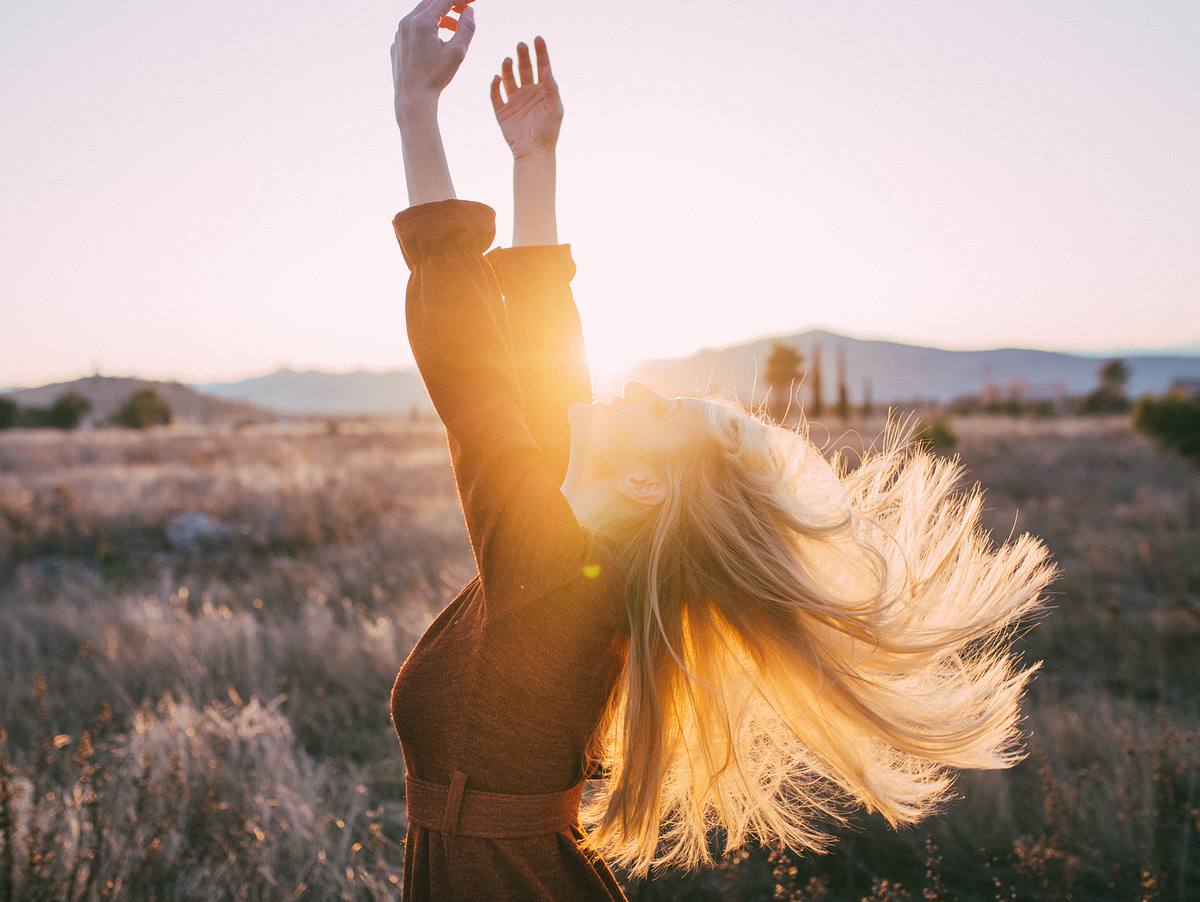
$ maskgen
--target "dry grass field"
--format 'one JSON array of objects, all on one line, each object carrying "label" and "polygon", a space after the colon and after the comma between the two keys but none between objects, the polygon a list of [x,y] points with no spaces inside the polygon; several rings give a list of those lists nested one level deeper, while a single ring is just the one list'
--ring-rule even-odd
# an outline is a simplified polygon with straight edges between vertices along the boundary
[{"label": "dry grass field", "polygon": [[[439,424],[394,422],[253,430],[11,431],[0,437],[0,899],[372,899],[398,896],[405,820],[402,761],[387,718],[390,682],[413,641],[473,571]],[[1030,757],[1012,772],[963,774],[959,800],[918,828],[897,832],[867,816],[824,858],[751,850],[733,854],[712,871],[628,884],[633,899],[1192,899],[1200,897],[1200,737],[1200,470],[1155,448],[1121,420],[993,420],[952,420],[962,460],[988,491],[987,523],[997,537],[1027,530],[1044,537],[1062,568],[1049,613],[1021,642],[1028,659],[1046,661],[1027,702]],[[839,427],[812,435],[832,448],[859,440]],[[869,437],[883,424],[856,424]]]}]

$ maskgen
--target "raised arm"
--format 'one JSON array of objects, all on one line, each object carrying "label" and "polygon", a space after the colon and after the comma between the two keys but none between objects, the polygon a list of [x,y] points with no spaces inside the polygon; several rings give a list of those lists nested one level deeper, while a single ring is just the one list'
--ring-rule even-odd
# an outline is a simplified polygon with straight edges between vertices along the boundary
[{"label": "raised arm", "polygon": [[[393,77],[395,117],[401,133],[405,174],[410,206],[456,197],[450,174],[438,121],[440,95],[459,69],[475,32],[474,10],[468,5],[436,0],[422,0],[400,23],[390,50]],[[443,42],[437,35],[442,21],[453,22],[456,30],[450,40]],[[450,19],[447,15],[452,9],[460,14],[457,20]]]},{"label": "raised arm", "polygon": [[534,61],[525,42],[518,45],[515,72],[513,58],[506,58],[491,86],[492,103],[501,131],[513,155],[514,218],[512,248],[495,248],[487,256],[496,273],[504,295],[529,427],[545,454],[547,469],[559,483],[565,475],[570,447],[566,411],[569,404],[593,400],[580,319],[569,284],[576,271],[569,244],[558,244],[556,214],[556,147],[563,116],[563,106],[545,40],[539,36],[534,40],[537,68],[535,81]]},{"label": "raised arm", "polygon": [[437,36],[438,23],[452,4],[428,0],[402,21],[392,52],[398,123],[402,134],[411,205],[396,215],[392,225],[411,273],[406,296],[406,324],[413,353],[435,407],[445,426],[464,516],[490,612],[499,613],[546,594],[562,582],[577,577],[586,560],[586,538],[557,483],[548,474],[543,452],[528,429],[500,288],[493,269],[483,255],[495,236],[495,212],[487,205],[455,198],[437,122],[437,99],[461,62],[475,24],[470,10],[463,11],[455,38],[444,43]]},{"label": "raised arm", "polygon": [[511,56],[502,61],[501,74],[494,77],[491,86],[491,101],[502,134],[512,153],[514,161],[514,205],[513,246],[557,244],[556,199],[556,149],[564,112],[560,91],[552,70],[547,44],[540,35],[534,41],[537,63],[536,80],[529,48],[524,42],[518,43],[516,72]]}]

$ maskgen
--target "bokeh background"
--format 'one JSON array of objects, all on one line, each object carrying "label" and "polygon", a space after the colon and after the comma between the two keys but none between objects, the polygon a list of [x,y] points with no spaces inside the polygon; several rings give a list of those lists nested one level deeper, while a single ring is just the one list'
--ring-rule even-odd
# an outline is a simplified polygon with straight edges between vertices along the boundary
[{"label": "bokeh background", "polygon": [[[988,492],[985,521],[997,543],[1026,530],[1045,539],[1062,570],[1047,614],[1019,642],[1024,656],[1045,662],[1026,703],[1029,758],[1009,772],[962,774],[958,798],[926,823],[898,832],[865,813],[824,857],[754,847],[721,854],[712,869],[625,883],[631,899],[1193,899],[1200,890],[1200,697],[1195,664],[1200,625],[1200,123],[1193,113],[1200,76],[1200,8],[1191,3],[692,3],[682,7],[478,0],[479,33],[463,71],[442,102],[442,121],[459,196],[493,204],[508,243],[510,160],[491,116],[486,85],[517,40],[547,37],[568,110],[560,151],[560,231],[580,266],[575,283],[599,396],[634,374],[665,393],[730,392],[789,426],[804,418],[824,452],[859,455],[894,417],[918,417],[922,442],[959,459]],[[0,6],[0,268],[6,329],[0,342],[0,562],[0,899],[387,899],[399,895],[405,827],[402,757],[387,717],[389,684],[414,641],[474,571],[441,430],[403,337],[404,266],[388,223],[406,203],[386,52],[404,8],[382,3],[147,4],[124,1],[95,6],[54,2]]]}]

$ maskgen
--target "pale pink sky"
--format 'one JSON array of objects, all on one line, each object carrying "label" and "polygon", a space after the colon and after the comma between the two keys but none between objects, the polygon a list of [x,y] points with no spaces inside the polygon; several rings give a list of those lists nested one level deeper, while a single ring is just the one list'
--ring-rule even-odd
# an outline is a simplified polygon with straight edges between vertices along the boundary
[{"label": "pale pink sky", "polygon": [[[1022,345],[1067,349],[1171,345],[1200,339],[1200,4],[1189,2],[821,3],[786,1],[670,4],[478,0],[479,33],[459,79],[444,98],[442,119],[459,196],[493,204],[503,244],[510,238],[509,162],[486,98],[489,78],[518,39],[547,36],[568,112],[560,149],[560,237],[572,243],[579,269],[575,287],[597,368],[818,325],[853,334],[967,347]],[[368,2],[46,3],[0,5],[0,269],[7,329],[0,345],[0,386],[37,384],[91,372],[198,381],[263,373],[279,365],[378,369],[411,363],[403,326],[404,265],[389,225],[406,203],[398,137],[392,117],[388,46],[406,4]]]}]

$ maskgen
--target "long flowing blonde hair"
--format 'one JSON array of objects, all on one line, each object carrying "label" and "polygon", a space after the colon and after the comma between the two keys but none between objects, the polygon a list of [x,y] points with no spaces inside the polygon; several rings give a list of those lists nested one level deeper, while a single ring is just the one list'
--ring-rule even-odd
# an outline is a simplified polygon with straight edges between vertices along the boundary
[{"label": "long flowing blonde hair", "polygon": [[594,848],[637,877],[660,865],[690,868],[712,862],[708,840],[719,829],[726,853],[753,838],[766,845],[823,851],[834,841],[828,828],[845,823],[854,807],[880,813],[894,826],[918,822],[947,800],[956,768],[1008,768],[1023,758],[1018,703],[1039,663],[1023,668],[1010,646],[1057,572],[1043,543],[1026,533],[995,548],[980,524],[981,490],[960,491],[961,463],[933,454],[915,435],[916,424],[889,420],[878,447],[869,448],[855,469],[839,454],[827,462],[810,440],[807,423],[786,429],[730,401],[714,401],[705,414],[705,438],[662,463],[669,488],[664,502],[646,515],[612,524],[608,533],[629,568],[627,595],[632,628],[626,665],[613,693],[594,748],[609,777],[580,810]]}]

